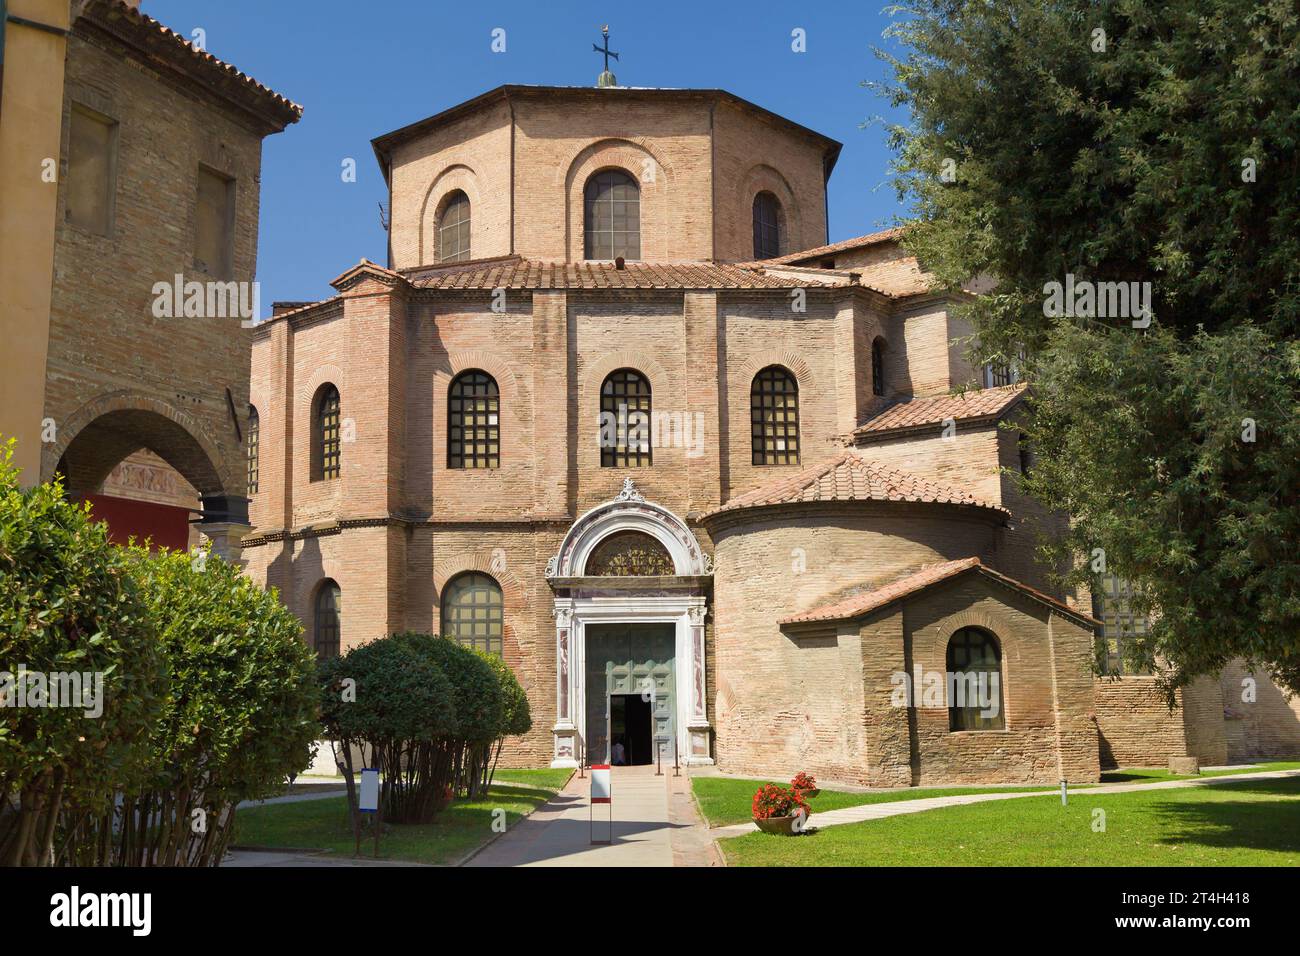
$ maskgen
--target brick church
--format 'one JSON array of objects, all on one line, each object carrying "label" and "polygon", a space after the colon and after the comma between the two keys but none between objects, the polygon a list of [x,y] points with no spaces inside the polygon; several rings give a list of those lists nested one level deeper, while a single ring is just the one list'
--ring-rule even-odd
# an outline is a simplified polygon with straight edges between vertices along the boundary
[{"label": "brick church", "polygon": [[[1172,712],[1154,694],[1151,676],[1119,674],[1118,644],[1142,633],[1113,580],[1094,598],[1056,593],[1033,557],[1034,534],[1059,522],[1018,492],[1017,473],[1033,463],[1014,426],[1026,393],[1012,370],[972,367],[958,340],[969,333],[952,309],[969,291],[937,293],[894,229],[828,245],[826,190],[841,144],[722,90],[626,89],[606,74],[597,88],[505,86],[373,140],[390,195],[389,265],[361,261],[331,282],[337,294],[319,303],[283,303],[253,333],[248,452],[251,533],[242,540],[248,574],[280,591],[322,656],[404,629],[442,633],[506,659],[530,695],[535,729],[512,749],[517,763],[679,760],[743,773],[788,775],[796,770],[873,785],[1097,780],[1100,765],[1152,764],[1187,755],[1209,764],[1300,749],[1298,709],[1261,677],[1258,703],[1235,705],[1242,673],[1190,687]],[[1093,676],[1098,646],[1111,677]]]}]

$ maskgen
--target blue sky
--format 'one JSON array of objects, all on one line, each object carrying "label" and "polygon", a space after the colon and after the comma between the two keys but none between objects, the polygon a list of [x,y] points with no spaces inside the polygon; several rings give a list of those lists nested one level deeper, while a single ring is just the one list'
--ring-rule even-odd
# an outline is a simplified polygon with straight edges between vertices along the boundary
[{"label": "blue sky", "polygon": [[[900,210],[888,173],[889,154],[882,125],[867,121],[888,112],[888,104],[861,83],[884,76],[885,66],[873,54],[890,19],[873,3],[655,2],[482,2],[474,4],[402,0],[273,0],[144,0],[142,10],[187,37],[196,26],[206,31],[206,49],[305,107],[302,121],[265,141],[258,268],[264,313],[275,299],[316,299],[332,294],[327,281],[362,257],[384,263],[387,245],[376,205],[388,197],[369,142],[373,137],[430,115],[505,83],[593,86],[602,58],[591,50],[602,23],[610,23],[611,48],[622,55],[612,66],[622,85],[722,88],[840,141],[845,145],[829,186],[831,242],[889,225]],[[357,160],[357,182],[341,181],[341,162],[349,156]],[[791,31],[806,30],[807,53],[791,51]],[[506,53],[491,52],[492,30],[506,30]]]}]

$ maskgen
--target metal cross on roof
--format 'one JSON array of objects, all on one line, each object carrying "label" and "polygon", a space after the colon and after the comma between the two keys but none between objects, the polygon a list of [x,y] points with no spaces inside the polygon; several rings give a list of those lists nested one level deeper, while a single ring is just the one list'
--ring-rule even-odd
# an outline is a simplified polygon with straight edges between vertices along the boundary
[{"label": "metal cross on roof", "polygon": [[604,72],[609,73],[609,58],[612,56],[615,60],[619,60],[619,54],[610,50],[608,46],[609,29],[608,25],[603,25],[601,29],[604,47],[593,44],[593,51],[604,54]]}]

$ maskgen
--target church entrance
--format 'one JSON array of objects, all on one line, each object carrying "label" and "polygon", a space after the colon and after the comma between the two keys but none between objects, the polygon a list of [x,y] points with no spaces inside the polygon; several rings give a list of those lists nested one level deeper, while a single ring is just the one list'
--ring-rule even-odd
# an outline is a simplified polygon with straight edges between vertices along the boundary
[{"label": "church entrance", "polygon": [[592,763],[616,763],[624,765],[654,764],[660,746],[665,760],[671,761],[675,744],[675,627],[669,623],[589,624],[586,634],[586,723],[587,759]]}]

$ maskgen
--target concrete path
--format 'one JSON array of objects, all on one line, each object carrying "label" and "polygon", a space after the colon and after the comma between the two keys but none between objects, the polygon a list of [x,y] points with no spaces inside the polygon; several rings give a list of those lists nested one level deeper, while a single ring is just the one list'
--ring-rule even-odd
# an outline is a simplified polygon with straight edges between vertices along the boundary
[{"label": "concrete path", "polygon": [[287,795],[259,800],[251,800],[243,801],[238,804],[237,809],[243,809],[273,804],[293,803],[346,796],[346,788],[336,790],[323,790]]},{"label": "concrete path", "polygon": [[[949,796],[861,805],[811,815],[807,825],[810,829],[848,824],[947,807],[994,801],[1032,797],[1059,799],[1059,792],[1038,791],[1034,792],[1005,792]],[[1104,784],[1071,791],[1070,799],[1084,799],[1096,795],[1204,786],[1247,780],[1261,780],[1300,776],[1300,769],[1239,774],[1148,783]],[[724,839],[758,831],[752,822],[711,829],[707,832],[715,839]]]},{"label": "concrete path", "polygon": [[[573,776],[564,789],[551,800],[463,864],[469,866],[669,867],[676,865],[712,865],[719,862],[710,833],[698,817],[690,793],[688,776],[673,777],[670,769],[662,776],[655,776],[653,767],[615,767],[612,771],[612,805],[589,805],[590,777]],[[612,808],[612,844],[592,844],[590,838],[609,839]]]}]

